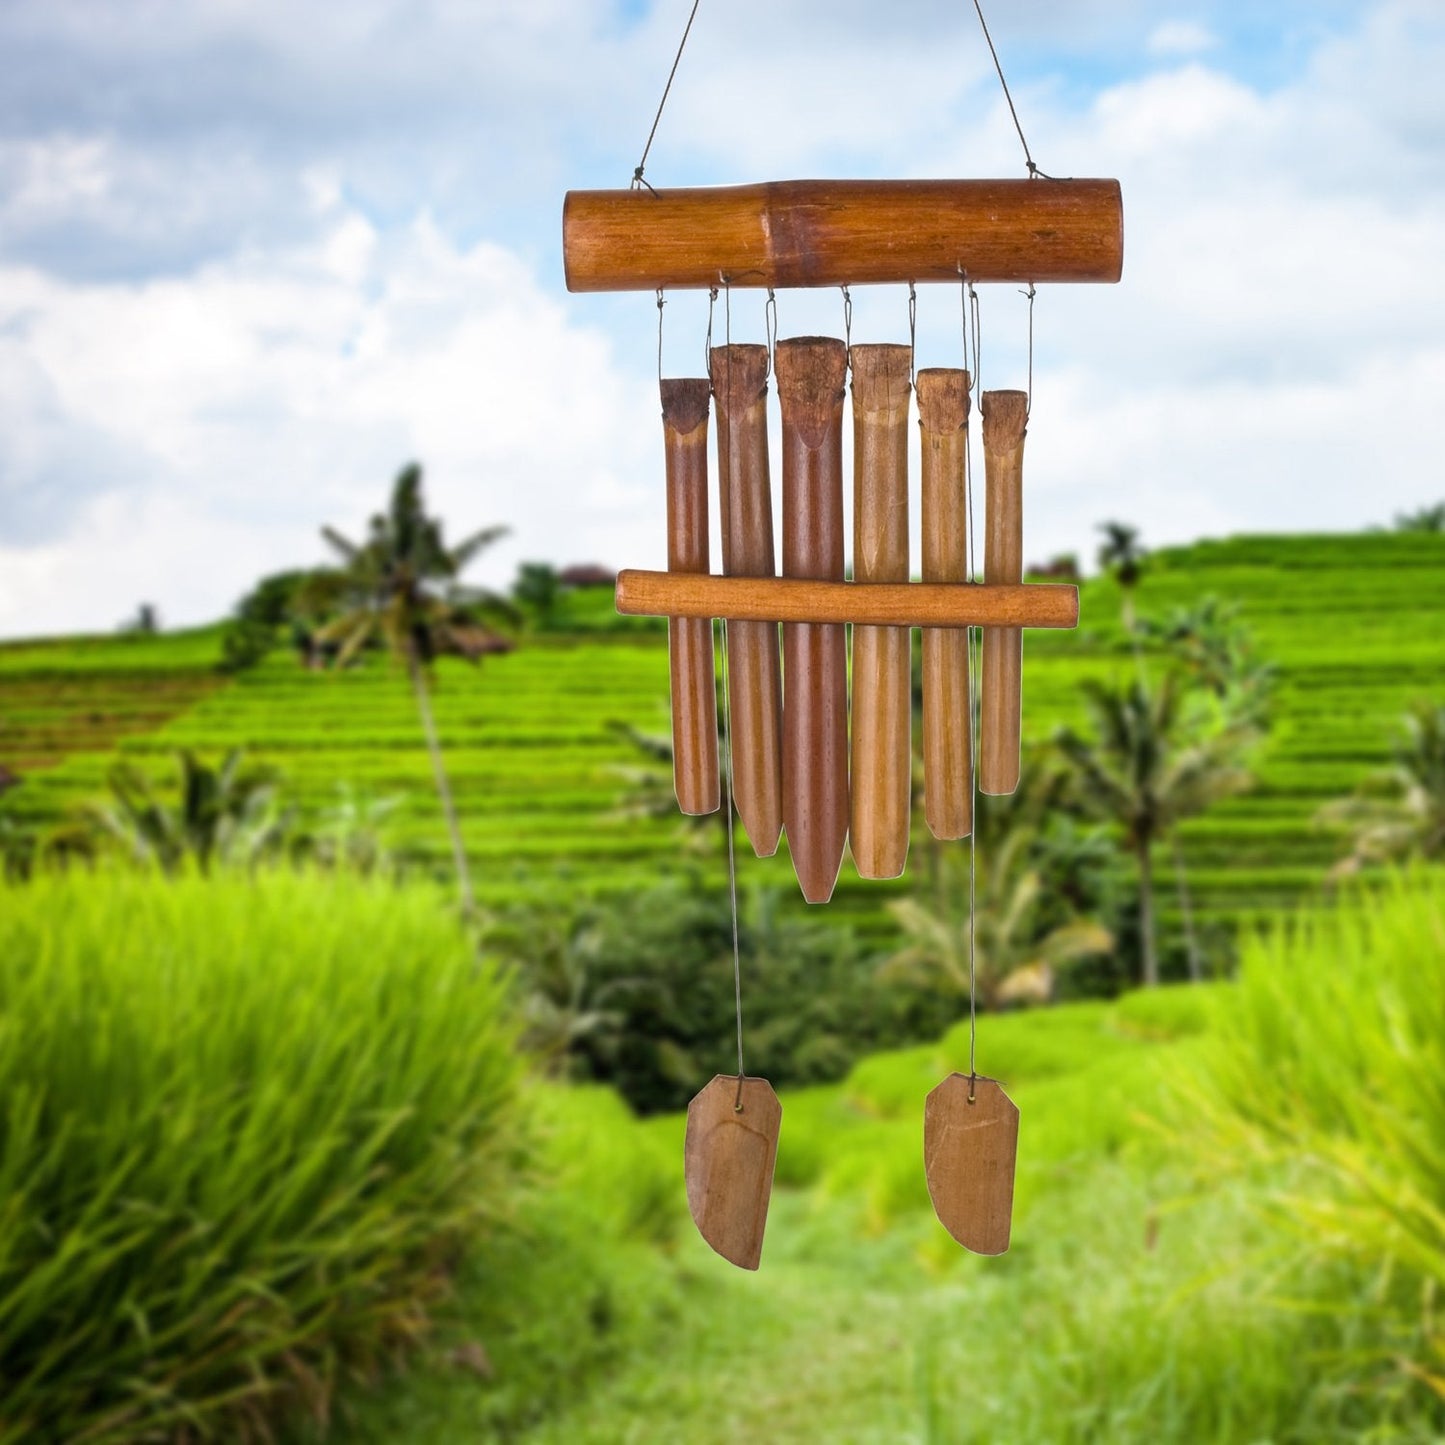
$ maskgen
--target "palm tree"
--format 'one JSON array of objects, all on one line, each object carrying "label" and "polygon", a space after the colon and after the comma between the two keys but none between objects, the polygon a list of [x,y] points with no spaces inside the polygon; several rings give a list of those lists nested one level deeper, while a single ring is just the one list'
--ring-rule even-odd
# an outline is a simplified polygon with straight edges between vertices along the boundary
[{"label": "palm tree", "polygon": [[1354,796],[1326,806],[1319,815],[1322,822],[1349,826],[1354,833],[1351,853],[1332,870],[1332,879],[1353,874],[1369,863],[1394,861],[1412,857],[1431,859],[1445,858],[1445,706],[1423,700],[1416,702],[1406,714],[1402,734],[1395,744],[1393,765],[1367,780]]},{"label": "palm tree", "polygon": [[245,766],[244,751],[235,748],[214,768],[186,749],[177,754],[178,784],[174,801],[160,793],[146,776],[128,762],[117,765],[109,775],[111,798],[86,805],[84,815],[91,825],[122,845],[137,862],[156,863],[167,873],[175,872],[186,860],[192,860],[207,874],[215,863],[254,863],[280,850],[294,822],[294,810],[276,807],[277,775],[271,768]]},{"label": "palm tree", "polygon": [[565,1077],[586,1078],[590,1062],[608,1062],[614,1057],[626,1018],[626,995],[637,979],[605,979],[598,967],[602,933],[594,911],[585,908],[578,913],[538,907],[490,920],[482,933],[479,947],[500,957],[514,970],[520,985],[524,1048],[536,1056],[546,1071]]},{"label": "palm tree", "polygon": [[1445,533],[1445,500],[1432,506],[1423,507],[1412,513],[1397,514],[1394,520],[1394,530],[1404,532]]},{"label": "palm tree", "polygon": [[499,636],[491,624],[500,617],[512,622],[515,614],[503,600],[484,590],[462,588],[457,580],[468,563],[507,532],[501,525],[482,529],[450,549],[444,542],[441,520],[427,515],[422,497],[422,468],[413,462],[397,475],[387,511],[373,516],[365,543],[353,543],[329,526],[321,534],[343,560],[344,610],[316,633],[318,642],[336,645],[334,665],[345,666],[372,640],[378,636],[405,668],[415,699],[449,836],[463,908],[470,914],[475,906],[463,843],[431,706],[429,673],[437,655],[456,655],[472,661],[497,648]]},{"label": "palm tree", "polygon": [[1183,819],[1201,814],[1216,801],[1245,789],[1252,780],[1242,761],[1255,733],[1232,719],[1205,719],[1189,707],[1179,674],[1171,672],[1154,692],[1142,681],[1110,686],[1091,679],[1082,684],[1094,730],[1088,738],[1066,728],[1056,733],[1055,744],[1074,769],[1074,801],[1085,814],[1118,825],[1138,867],[1143,981],[1149,987],[1159,982],[1155,921],[1152,845],[1169,836]]},{"label": "palm tree", "polygon": [[1259,660],[1254,651],[1251,630],[1239,620],[1237,604],[1223,604],[1217,597],[1207,596],[1190,605],[1174,607],[1163,619],[1139,618],[1137,631],[1145,638],[1165,646],[1172,662],[1179,664],[1190,677],[1219,698],[1239,721],[1264,728],[1267,724],[1269,697],[1277,670],[1272,664]]},{"label": "palm tree", "polygon": [[[979,849],[974,908],[974,971],[978,1001],[986,1008],[1008,1003],[1048,1001],[1058,971],[1081,958],[1111,951],[1114,935],[1092,918],[1074,918],[1049,929],[1044,919],[1045,883],[1032,859],[1038,837],[1034,825],[1022,822],[1004,834],[997,844]],[[882,974],[969,996],[970,897],[967,882],[967,850],[955,847],[940,856],[936,891],[931,901],[916,895],[887,904],[904,935],[904,945],[882,964]]]},{"label": "palm tree", "polygon": [[1148,553],[1139,543],[1139,533],[1134,527],[1115,521],[1100,524],[1098,530],[1103,533],[1105,539],[1098,549],[1097,558],[1099,566],[1114,578],[1121,589],[1123,620],[1126,631],[1133,632],[1135,624],[1134,590],[1143,576]]},{"label": "palm tree", "polygon": [[[725,854],[729,827],[734,822],[722,793],[722,806],[707,814],[679,814],[674,779],[674,747],[671,733],[649,733],[622,719],[609,719],[605,727],[633,748],[637,757],[633,763],[616,765],[609,770],[626,786],[617,808],[620,818],[679,819],[687,850],[701,854],[710,851],[714,842]],[[716,702],[715,710],[720,766],[726,766],[725,697],[720,675],[715,680]]]},{"label": "palm tree", "polygon": [[562,596],[562,587],[558,572],[550,563],[522,562],[519,567],[517,576],[512,587],[512,600],[531,616],[537,626],[543,630],[549,629],[554,621]]}]

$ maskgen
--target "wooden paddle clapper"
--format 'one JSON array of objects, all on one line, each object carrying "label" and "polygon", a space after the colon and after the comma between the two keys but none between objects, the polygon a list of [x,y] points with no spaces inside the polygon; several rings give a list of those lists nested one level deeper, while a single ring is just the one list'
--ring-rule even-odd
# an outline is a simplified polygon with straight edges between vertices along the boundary
[{"label": "wooden paddle clapper", "polygon": [[[631,189],[569,192],[563,210],[563,250],[569,291],[655,291],[694,289],[728,292],[729,336],[709,351],[707,377],[660,380],[666,456],[668,570],[619,573],[617,611],[669,618],[675,790],[685,813],[735,807],[755,854],[772,855],[783,832],[804,898],[818,904],[831,898],[848,842],[861,878],[896,878],[906,866],[911,808],[910,629],[922,628],[925,821],[935,838],[969,838],[976,794],[1014,792],[1020,769],[1023,628],[1076,626],[1076,587],[1022,583],[1022,455],[1031,398],[1022,390],[983,391],[979,400],[987,493],[983,583],[970,576],[969,419],[975,379],[965,367],[914,370],[913,288],[930,282],[961,287],[976,317],[978,284],[1038,282],[1117,282],[1122,270],[1122,200],[1117,180],[1044,178],[1030,158],[1028,180],[793,181],[701,189],[656,189],[637,172]],[[758,1266],[782,1112],[770,1085],[743,1072],[739,981],[739,1073],[715,1077],[691,1103],[685,1147],[689,1205],[703,1237],[736,1265]],[[997,1082],[971,1073],[945,1079],[925,1102],[925,1170],[938,1218],[965,1248],[993,1254],[1007,1247],[1019,1113]],[[911,302],[909,343],[855,345],[830,337],[784,337],[770,347],[731,343],[731,291],[775,290],[906,284]],[[921,431],[922,581],[909,580],[907,426],[914,392]],[[777,575],[766,418],[769,374],[776,380],[781,417],[781,575]],[[854,579],[845,581],[842,433],[848,377],[852,376]],[[715,404],[721,573],[709,570],[708,425]],[[722,619],[726,753],[719,758],[712,629]],[[970,676],[971,629],[981,632],[981,679]],[[729,841],[729,874],[736,919],[735,863]]]}]

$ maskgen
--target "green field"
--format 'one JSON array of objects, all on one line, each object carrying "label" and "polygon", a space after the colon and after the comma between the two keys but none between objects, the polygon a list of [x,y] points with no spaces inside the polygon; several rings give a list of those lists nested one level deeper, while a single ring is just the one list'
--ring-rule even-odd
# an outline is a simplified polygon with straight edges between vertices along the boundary
[{"label": "green field", "polygon": [[[1314,898],[1341,845],[1312,822],[1319,805],[1347,792],[1386,760],[1402,712],[1411,699],[1445,692],[1445,536],[1384,534],[1240,538],[1160,551],[1138,593],[1141,612],[1155,615],[1211,595],[1238,606],[1262,656],[1279,667],[1273,725],[1257,759],[1258,786],[1182,829],[1194,895],[1201,915],[1235,922]],[[0,804],[20,823],[51,826],[101,789],[115,750],[165,772],[170,751],[186,746],[210,755],[239,744],[280,767],[292,794],[307,807],[325,808],[343,782],[372,797],[402,796],[393,842],[442,860],[446,848],[411,698],[399,673],[378,657],[343,675],[308,673],[284,650],[231,681],[209,670],[219,651],[219,630],[209,629],[152,639],[109,638],[5,644],[0,650],[0,761],[25,778]],[[613,893],[633,887],[639,873],[679,867],[678,824],[623,815],[619,771],[637,760],[606,724],[615,718],[659,734],[667,729],[666,648],[655,630],[535,637],[476,670],[448,661],[440,665],[437,710],[481,897],[493,902],[522,895]],[[1080,679],[1133,668],[1111,581],[1085,584],[1079,634],[1030,634],[1025,683],[1025,731],[1040,739],[1077,716]],[[890,927],[881,903],[910,885],[861,883],[845,862],[834,915],[873,935]],[[787,884],[787,860],[745,861],[744,878]],[[1165,931],[1176,926],[1166,889]]]}]

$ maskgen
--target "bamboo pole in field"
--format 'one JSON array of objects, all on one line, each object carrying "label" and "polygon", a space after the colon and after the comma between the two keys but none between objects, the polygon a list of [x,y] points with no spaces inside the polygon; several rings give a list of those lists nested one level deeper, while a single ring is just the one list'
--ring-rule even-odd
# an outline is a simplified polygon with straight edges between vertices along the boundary
[{"label": "bamboo pole in field", "polygon": [[[981,403],[987,498],[985,577],[986,583],[1020,583],[1023,569],[1022,470],[1028,408],[1028,394],[1014,389],[984,392]],[[1020,770],[1022,680],[1022,631],[1016,627],[985,629],[983,637],[979,787],[985,794],[1010,794],[1018,787]]]},{"label": "bamboo pole in field", "polygon": [[[788,623],[784,625],[783,788],[784,821],[794,867],[808,902],[827,902],[835,887],[848,830],[848,743],[846,627],[838,624]],[[776,365],[782,416],[783,492],[783,575],[841,582],[844,572],[841,443],[847,357],[846,344],[834,338],[802,337],[777,342]]]},{"label": "bamboo pole in field", "polygon": [[[711,814],[720,807],[714,651],[711,619],[673,617],[668,622],[674,777],[678,805],[685,815]],[[710,384],[706,378],[664,379],[660,383],[665,441],[668,554],[669,570],[676,573],[708,573],[708,427]]]},{"label": "bamboo pole in field", "polygon": [[[771,578],[776,574],[766,412],[768,361],[766,346],[737,344],[712,349],[708,362],[718,411],[717,439],[723,570],[728,576]],[[729,727],[735,805],[750,843],[758,856],[771,856],[777,849],[783,825],[781,769],[782,690],[777,619],[728,621],[727,636]]]},{"label": "bamboo pole in field", "polygon": [[[852,636],[852,722],[850,846],[860,878],[897,878],[905,869],[909,840],[911,776],[910,628],[855,625]],[[907,583],[909,577],[907,443],[912,348],[905,344],[854,345],[850,353],[854,431],[854,578],[857,583]]]},{"label": "bamboo pole in field", "polygon": [[1122,271],[1123,227],[1120,184],[1112,179],[1029,180],[915,180],[794,181],[716,188],[573,191],[566,196],[563,217],[564,263],[568,288],[574,292],[734,287],[809,287],[872,283],[957,282],[962,272],[973,282],[1117,282]]},{"label": "bamboo pole in field", "polygon": [[[970,380],[965,370],[937,368],[920,371],[917,380],[922,449],[922,575],[925,583],[966,583],[968,514],[966,476]],[[923,691],[922,699],[925,817],[931,832],[939,839],[965,838],[972,830],[971,750],[972,728],[967,631],[924,628],[922,635]]]}]

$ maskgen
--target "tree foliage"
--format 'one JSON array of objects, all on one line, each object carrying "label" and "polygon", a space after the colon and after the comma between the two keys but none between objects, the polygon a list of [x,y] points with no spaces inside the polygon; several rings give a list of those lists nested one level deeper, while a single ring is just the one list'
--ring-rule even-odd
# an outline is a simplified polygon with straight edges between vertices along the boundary
[{"label": "tree foliage", "polygon": [[430,669],[437,656],[454,655],[475,662],[484,654],[511,646],[496,629],[498,620],[515,621],[511,605],[487,590],[461,586],[460,574],[481,553],[507,533],[505,526],[484,527],[453,547],[445,544],[442,521],[426,513],[420,466],[411,463],[396,476],[387,510],[372,517],[365,542],[352,542],[332,527],[323,527],[323,536],[342,560],[339,613],[316,634],[319,643],[335,646],[334,666],[345,666],[378,636],[405,669],[415,697],[450,842],[462,905],[469,912],[475,908],[466,856],[430,702]]},{"label": "tree foliage", "polygon": [[1097,528],[1105,536],[1097,552],[1098,563],[1102,570],[1113,577],[1121,589],[1125,627],[1132,632],[1134,624],[1134,591],[1143,577],[1149,552],[1140,544],[1138,529],[1117,521],[1107,521]]},{"label": "tree foliage", "polygon": [[1082,684],[1090,725],[1086,732],[1064,727],[1055,734],[1056,745],[1073,770],[1071,798],[1083,813],[1116,826],[1122,846],[1134,855],[1139,874],[1143,982],[1154,985],[1159,979],[1154,919],[1152,848],[1185,820],[1251,785],[1245,758],[1256,736],[1251,728],[1218,709],[1203,708],[1179,672],[1170,670],[1154,688],[1141,678],[1124,683],[1089,680]]},{"label": "tree foliage", "polygon": [[[545,1046],[558,1071],[611,1083],[641,1112],[680,1109],[712,1073],[736,1071],[732,932],[726,892],[684,877],[623,898],[558,911],[556,904],[517,908],[492,921],[483,939],[486,950],[512,964],[534,1043]],[[783,1086],[835,1079],[868,1050],[937,1035],[957,1015],[957,998],[938,990],[891,988],[877,977],[876,962],[850,929],[808,916],[802,903],[768,890],[744,897],[739,934],[744,1005],[746,1068]]]},{"label": "tree foliage", "polygon": [[234,749],[217,765],[208,764],[188,749],[176,753],[177,774],[173,788],[163,788],[129,762],[118,763],[109,773],[109,796],[86,805],[84,815],[91,825],[135,862],[154,865],[173,875],[190,862],[207,874],[217,865],[251,865],[279,856],[295,822],[295,811],[278,803],[276,772],[270,768],[247,764],[243,749]]},{"label": "tree foliage", "polygon": [[1407,712],[1395,745],[1392,765],[1368,778],[1353,796],[1328,805],[1319,814],[1321,822],[1346,828],[1351,834],[1351,850],[1332,872],[1333,879],[1356,873],[1367,865],[1413,859],[1437,860],[1445,857],[1445,705],[1419,699]]}]

